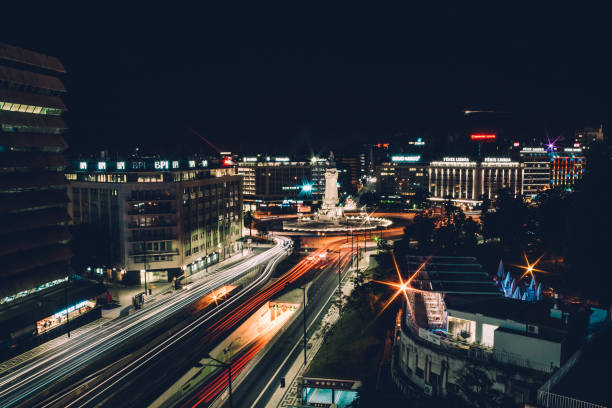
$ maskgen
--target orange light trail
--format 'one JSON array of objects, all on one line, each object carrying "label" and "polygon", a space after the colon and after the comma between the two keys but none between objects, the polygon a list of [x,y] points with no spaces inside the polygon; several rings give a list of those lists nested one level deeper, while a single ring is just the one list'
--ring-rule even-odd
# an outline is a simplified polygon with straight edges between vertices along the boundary
[{"label": "orange light trail", "polygon": [[[202,339],[204,343],[212,344],[222,335],[234,327],[241,321],[259,308],[269,300],[282,291],[290,284],[296,281],[314,268],[321,268],[333,266],[337,263],[339,268],[347,266],[350,261],[350,251],[343,251],[339,260],[337,256],[321,258],[320,254],[327,253],[327,249],[340,249],[344,241],[344,237],[330,243],[327,247],[317,250],[310,256],[302,260],[272,284],[260,290],[226,315],[211,325]],[[214,379],[206,384],[203,389],[190,398],[182,407],[190,406],[195,407],[202,403],[208,404],[228,385],[227,374],[221,373]],[[266,340],[259,340],[231,363],[232,371],[232,379],[239,374],[246,365],[261,349],[266,344]]]}]

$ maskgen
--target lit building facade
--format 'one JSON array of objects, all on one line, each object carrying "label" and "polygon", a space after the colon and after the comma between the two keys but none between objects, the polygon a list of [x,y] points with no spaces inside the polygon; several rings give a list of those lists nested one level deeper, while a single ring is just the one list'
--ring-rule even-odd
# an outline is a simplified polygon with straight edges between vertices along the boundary
[{"label": "lit building facade", "polygon": [[236,242],[242,235],[242,179],[233,168],[208,169],[206,160],[177,160],[131,159],[123,161],[107,161],[95,160],[74,162],[66,175],[70,182],[68,189],[71,201],[69,208],[75,224],[86,223],[104,227],[111,234],[115,263],[106,267],[107,278],[135,283],[143,281],[147,272],[147,281],[168,280],[184,273],[188,275],[198,272],[227,257],[242,247]]},{"label": "lit building facade", "polygon": [[554,153],[550,159],[551,163],[551,172],[550,183],[552,188],[559,188],[572,190],[575,183],[584,175],[586,160],[581,148],[564,148],[562,153],[558,152]]},{"label": "lit building facade", "polygon": [[478,163],[465,157],[448,157],[440,161],[433,161],[429,164],[428,171],[429,189],[430,199],[434,201],[441,201],[449,197],[455,202],[470,205],[477,205],[480,201],[480,189],[477,182],[480,181]]},{"label": "lit building facade", "polygon": [[72,252],[68,245],[71,238],[67,225],[70,219],[67,209],[68,199],[63,171],[66,164],[63,154],[67,144],[62,134],[68,128],[61,116],[67,109],[62,100],[66,90],[60,78],[66,71],[57,58],[0,43],[0,271],[2,278],[0,292],[0,344],[8,345],[30,340],[42,332],[37,324],[50,316],[55,316],[53,328],[44,325],[44,331],[59,330],[60,322],[65,322],[68,309],[75,328],[82,319],[75,319],[74,312],[81,316],[81,309],[70,309],[74,305],[94,298],[105,290],[103,286],[75,277],[70,264]]},{"label": "lit building facade", "polygon": [[523,147],[520,151],[520,161],[523,166],[523,188],[525,199],[530,201],[541,192],[550,188],[551,166],[550,156],[544,147]]},{"label": "lit building facade", "polygon": [[492,201],[496,198],[499,189],[509,189],[514,196],[519,198],[523,193],[523,167],[521,163],[505,157],[487,157],[478,162],[466,157],[447,157],[440,161],[434,161],[430,163],[428,170],[430,200],[435,201],[443,201],[449,198],[454,202],[470,207],[481,204],[483,195]]},{"label": "lit building facade", "polygon": [[237,173],[244,178],[243,194],[245,210],[258,211],[286,211],[295,210],[296,206],[315,204],[319,201],[324,193],[325,179],[325,159],[313,158],[309,161],[292,161],[289,157],[245,156],[240,159],[237,164]]},{"label": "lit building facade", "polygon": [[411,199],[419,189],[428,190],[428,170],[427,165],[421,163],[421,154],[400,154],[391,156],[390,161],[377,166],[376,175],[376,192],[380,196],[381,204],[396,204],[405,206],[410,204]]},{"label": "lit building facade", "polygon": [[430,257],[408,256],[404,267],[411,271],[420,270],[411,285],[420,291],[409,291],[396,327],[395,346],[392,362],[392,375],[399,388],[407,392],[422,392],[431,396],[445,396],[459,393],[465,368],[477,370],[490,379],[495,390],[521,404],[536,399],[537,386],[542,384],[561,366],[573,351],[567,344],[570,317],[580,319],[581,315],[571,316],[562,310],[543,303],[517,300],[502,296],[489,276],[472,257]]}]

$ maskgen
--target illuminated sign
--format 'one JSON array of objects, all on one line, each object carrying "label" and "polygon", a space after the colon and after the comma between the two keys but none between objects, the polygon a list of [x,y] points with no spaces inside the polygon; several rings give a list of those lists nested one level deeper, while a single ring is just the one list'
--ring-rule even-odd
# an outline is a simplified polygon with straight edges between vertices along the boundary
[{"label": "illuminated sign", "polygon": [[448,162],[469,162],[469,158],[463,157],[445,157],[444,159],[443,157],[443,161]]},{"label": "illuminated sign", "polygon": [[172,168],[175,169],[179,168],[179,161],[172,161]]},{"label": "illuminated sign", "polygon": [[158,170],[162,170],[169,169],[169,163],[166,159],[166,161],[155,161],[154,164],[154,168]]},{"label": "illuminated sign", "polygon": [[223,165],[225,166],[229,166],[233,165],[233,161],[232,161],[231,157],[225,157],[223,160]]},{"label": "illuminated sign", "polygon": [[496,134],[483,134],[477,133],[479,134],[471,134],[470,137],[471,140],[481,140],[479,141],[486,140],[495,140],[496,138]]},{"label": "illuminated sign", "polygon": [[573,146],[575,148],[580,148],[580,143],[574,143]]},{"label": "illuminated sign", "polygon": [[231,154],[231,152],[220,152],[220,155],[225,156],[230,156]]},{"label": "illuminated sign", "polygon": [[255,162],[257,161],[257,157],[243,157],[243,161],[246,162]]},{"label": "illuminated sign", "polygon": [[87,170],[87,162],[80,162],[79,165],[79,169],[82,170]]},{"label": "illuminated sign", "polygon": [[513,145],[513,147],[520,147],[520,142],[514,142]]},{"label": "illuminated sign", "polygon": [[487,157],[483,159],[486,162],[509,162],[512,160],[509,158],[504,158],[506,157],[498,158],[491,157]]},{"label": "illuminated sign", "polygon": [[421,157],[420,155],[410,155],[406,156],[402,155],[395,155],[397,156],[392,156],[391,159],[394,162],[416,162],[420,161]]},{"label": "illuminated sign", "polygon": [[116,165],[117,170],[125,170],[125,162],[117,162]]},{"label": "illuminated sign", "polygon": [[[203,168],[204,167],[208,167],[208,161],[206,160],[202,160],[201,164]],[[195,163],[194,161],[194,165],[195,167]]]},{"label": "illuminated sign", "polygon": [[564,148],[564,151],[567,152],[575,152],[573,153],[580,152],[581,154],[582,150],[581,148]]},{"label": "illuminated sign", "polygon": [[277,162],[288,162],[291,160],[287,157],[275,157],[275,159],[273,159]]},{"label": "illuminated sign", "polygon": [[197,163],[193,160],[189,160],[188,164],[190,168],[194,168],[196,164]]},{"label": "illuminated sign", "polygon": [[106,170],[106,162],[98,162],[97,168],[99,169],[97,170]]}]

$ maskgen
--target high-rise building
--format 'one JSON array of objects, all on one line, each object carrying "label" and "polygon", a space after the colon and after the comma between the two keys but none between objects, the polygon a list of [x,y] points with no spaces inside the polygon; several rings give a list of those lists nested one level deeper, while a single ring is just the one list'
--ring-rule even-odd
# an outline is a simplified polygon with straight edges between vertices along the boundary
[{"label": "high-rise building", "polygon": [[340,178],[341,182],[347,190],[355,192],[359,190],[360,186],[360,160],[358,156],[344,155],[340,155],[337,159],[337,167],[340,173]]},{"label": "high-rise building", "polygon": [[242,236],[242,178],[237,175],[234,168],[208,169],[206,160],[183,160],[131,159],[118,161],[92,160],[74,162],[67,171],[66,177],[70,180],[69,193],[71,200],[70,210],[75,224],[93,224],[105,228],[111,237],[112,252],[114,256],[113,264],[99,269],[109,279],[138,283],[149,282],[157,280],[166,281],[184,273],[188,276],[224,259],[242,247],[235,241]]},{"label": "high-rise building", "polygon": [[237,163],[238,174],[244,178],[245,182],[243,190],[245,209],[253,211],[257,210],[266,211],[295,211],[295,207],[305,204],[309,205],[318,202],[323,196],[325,183],[324,179],[325,165],[325,159],[313,158],[309,161],[294,161],[287,157],[244,156]]},{"label": "high-rise building", "polygon": [[524,196],[527,201],[531,201],[539,193],[550,188],[550,175],[551,161],[548,153],[544,147],[523,147],[520,151],[520,160],[523,165],[523,178]]},{"label": "high-rise building", "polygon": [[376,191],[380,198],[381,204],[392,204],[405,206],[410,203],[411,198],[421,189],[428,190],[428,176],[427,165],[421,162],[421,155],[417,154],[398,154],[392,156],[390,161],[377,166],[376,175]]},{"label": "high-rise building", "polygon": [[66,319],[67,310],[80,313],[82,308],[69,307],[94,297],[105,289],[81,280],[68,280],[73,273],[70,264],[72,253],[68,245],[71,236],[67,228],[69,217],[67,210],[66,180],[63,173],[65,162],[62,152],[68,147],[62,133],[68,128],[61,117],[66,108],[62,100],[66,90],[60,78],[66,71],[57,58],[0,43],[0,271],[2,278],[0,289],[0,342],[18,342],[20,338],[35,336],[40,330],[36,323],[54,314],[53,328]]},{"label": "high-rise building", "polygon": [[555,153],[551,158],[551,175],[550,184],[552,188],[560,188],[568,190],[572,190],[575,183],[584,175],[586,160],[581,148],[564,148],[562,153],[560,152]]},{"label": "high-rise building", "polygon": [[390,143],[376,143],[374,144],[368,144],[364,145],[365,150],[365,154],[364,156],[366,176],[370,177],[374,176],[376,166],[388,161],[390,152]]}]

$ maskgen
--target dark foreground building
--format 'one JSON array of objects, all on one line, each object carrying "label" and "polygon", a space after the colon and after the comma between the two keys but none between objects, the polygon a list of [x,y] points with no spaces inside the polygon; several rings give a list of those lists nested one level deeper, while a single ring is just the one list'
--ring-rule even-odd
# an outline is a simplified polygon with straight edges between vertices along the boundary
[{"label": "dark foreground building", "polygon": [[70,261],[72,253],[68,245],[71,236],[66,226],[68,222],[66,184],[63,170],[66,163],[62,154],[67,145],[62,133],[67,127],[61,116],[66,109],[61,97],[67,91],[58,76],[66,72],[63,66],[56,58],[0,43],[0,276],[2,280],[0,287],[0,344],[3,348],[18,343],[20,339],[32,338],[55,331],[69,319],[75,324],[91,311],[97,310],[92,299],[105,289],[101,286],[71,277]]}]

